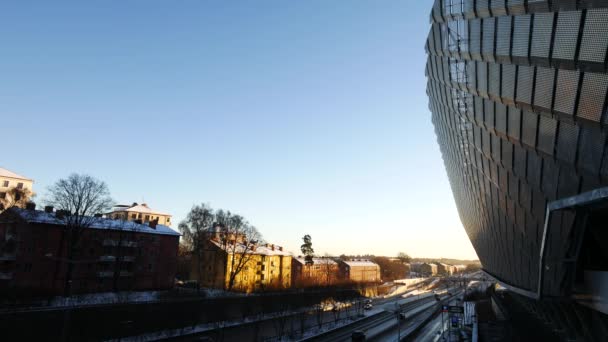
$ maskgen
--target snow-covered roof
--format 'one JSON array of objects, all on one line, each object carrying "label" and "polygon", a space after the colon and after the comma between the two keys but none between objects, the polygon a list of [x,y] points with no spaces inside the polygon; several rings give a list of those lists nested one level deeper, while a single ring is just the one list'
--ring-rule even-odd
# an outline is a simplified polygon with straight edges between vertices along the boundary
[{"label": "snow-covered roof", "polygon": [[[252,254],[259,255],[266,255],[270,256],[274,255],[291,256],[291,253],[283,250],[280,250],[280,246],[275,246],[274,251],[271,246],[267,246],[266,244],[258,244]],[[243,244],[237,242],[236,253],[242,253],[245,248]],[[213,240],[209,240],[214,244],[220,248],[225,249],[220,242]]]},{"label": "snow-covered roof", "polygon": [[113,212],[123,212],[121,211],[131,212],[144,213],[157,215],[168,216],[173,216],[169,214],[157,211],[151,209],[144,203],[140,204],[134,203],[134,205],[130,206],[123,206],[125,205],[116,206],[113,210]]},{"label": "snow-covered roof", "polygon": [[[92,223],[89,228],[96,229],[103,229],[116,230],[131,231],[140,233],[144,233],[179,236],[181,234],[167,226],[158,224],[153,228],[147,225],[129,221],[94,217]],[[44,211],[22,209],[18,208],[12,208],[11,210],[19,215],[23,219],[29,223],[41,223],[55,225],[66,225],[65,218],[57,218],[55,213],[48,213]]]},{"label": "snow-covered roof", "polygon": [[347,261],[342,261],[346,264],[351,267],[360,267],[367,266],[365,267],[374,266],[378,266],[377,264],[372,262],[373,261],[365,260],[349,260]]},{"label": "snow-covered roof", "polygon": [[[323,265],[332,264],[337,264],[333,259],[329,258],[313,258],[313,264],[319,264]],[[298,257],[293,259],[304,265],[305,263],[306,265],[306,261],[304,257]]]},{"label": "snow-covered roof", "polygon": [[8,170],[4,168],[0,167],[0,177],[5,177],[19,179],[30,181],[33,181],[30,179],[25,177]]}]

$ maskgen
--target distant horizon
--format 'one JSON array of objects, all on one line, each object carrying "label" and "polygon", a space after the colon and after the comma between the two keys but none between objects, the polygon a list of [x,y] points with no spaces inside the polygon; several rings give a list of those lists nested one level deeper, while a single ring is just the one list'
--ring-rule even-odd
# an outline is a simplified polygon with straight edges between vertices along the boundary
[{"label": "distant horizon", "polygon": [[5,140],[15,142],[3,158],[3,167],[35,180],[34,190],[42,198],[48,185],[74,172],[88,174],[106,182],[116,203],[146,202],[151,207],[171,214],[174,230],[193,205],[203,203],[240,214],[256,225],[268,241],[298,252],[303,234],[311,234],[317,253],[396,255],[400,250],[416,257],[437,255],[469,260],[478,258],[460,222],[431,121],[426,92],[424,44],[430,27],[429,16],[433,2],[385,1],[382,5],[361,1],[326,2],[315,0],[304,2],[268,1],[264,5],[202,2],[168,3],[159,2],[45,3],[34,7],[16,3],[0,4],[2,17],[0,70],[5,81],[0,86],[3,120]]}]

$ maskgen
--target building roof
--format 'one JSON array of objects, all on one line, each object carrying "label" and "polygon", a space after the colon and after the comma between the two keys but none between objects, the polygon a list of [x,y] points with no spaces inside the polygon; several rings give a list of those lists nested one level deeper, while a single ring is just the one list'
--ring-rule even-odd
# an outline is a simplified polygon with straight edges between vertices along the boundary
[{"label": "building roof", "polygon": [[0,177],[5,177],[19,179],[30,181],[34,181],[33,180],[20,175],[1,167],[0,168]]},{"label": "building roof", "polygon": [[351,267],[355,267],[372,266],[378,266],[378,267],[380,266],[376,264],[369,260],[349,260],[347,261],[342,261],[346,264]]},{"label": "building roof", "polygon": [[112,212],[120,212],[124,211],[128,212],[145,213],[157,215],[168,216],[173,216],[169,214],[157,211],[150,209],[146,203],[139,204],[135,203],[132,204],[134,205],[119,205],[114,207]]},{"label": "building roof", "polygon": [[[167,226],[158,224],[153,228],[147,225],[129,221],[94,217],[93,222],[89,228],[98,229],[118,230],[164,235],[169,235],[180,236],[181,234]],[[58,218],[55,213],[48,213],[44,211],[15,208],[11,208],[10,210],[29,223],[39,223],[62,226],[66,224],[65,219]]]},{"label": "building roof", "polygon": [[[267,255],[271,256],[275,255],[286,256],[292,256],[292,253],[282,250],[280,250],[280,246],[275,245],[274,251],[271,244],[258,244],[252,254],[259,255]],[[245,248],[244,244],[238,243],[236,250],[237,253],[242,253]],[[224,246],[220,242],[213,240],[209,241],[220,248],[225,250]]]},{"label": "building roof", "polygon": [[[313,264],[322,264],[326,265],[329,264],[333,265],[338,263],[337,262],[330,258],[313,258]],[[293,259],[295,260],[303,265],[307,264],[306,263],[306,261],[304,257],[298,257]]]}]

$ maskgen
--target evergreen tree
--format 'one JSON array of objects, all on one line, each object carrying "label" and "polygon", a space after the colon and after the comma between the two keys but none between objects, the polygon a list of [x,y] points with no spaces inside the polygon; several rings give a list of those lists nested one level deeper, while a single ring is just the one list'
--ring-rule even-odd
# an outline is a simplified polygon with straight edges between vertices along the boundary
[{"label": "evergreen tree", "polygon": [[301,250],[303,254],[305,257],[305,262],[307,265],[311,265],[315,262],[313,261],[314,253],[314,248],[313,250],[312,245],[311,236],[307,234],[303,237],[304,244],[301,245]]}]

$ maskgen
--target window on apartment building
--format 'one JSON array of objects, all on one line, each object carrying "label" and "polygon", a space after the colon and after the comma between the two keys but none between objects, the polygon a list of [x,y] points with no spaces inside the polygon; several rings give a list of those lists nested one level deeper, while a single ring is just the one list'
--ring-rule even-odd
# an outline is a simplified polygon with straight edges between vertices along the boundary
[{"label": "window on apartment building", "polygon": [[3,187],[8,187],[9,186],[9,182],[10,181],[6,180],[4,181],[3,182]]},{"label": "window on apartment building", "polygon": [[132,219],[136,219],[137,215],[136,214],[132,214],[131,217]]},{"label": "window on apartment building", "polygon": [[261,274],[261,275],[260,279],[263,280],[264,280],[264,274]]},{"label": "window on apartment building", "polygon": [[24,185],[24,183],[20,182],[17,184],[17,189],[23,189]]},{"label": "window on apartment building", "polygon": [[138,218],[141,219],[142,218],[142,214],[140,213],[138,213]]},{"label": "window on apartment building", "polygon": [[19,193],[15,193],[14,197],[15,201],[17,201],[21,200],[21,194]]},{"label": "window on apartment building", "polygon": [[26,263],[24,266],[24,272],[31,272],[32,270],[32,264],[30,263]]},{"label": "window on apartment building", "polygon": [[4,192],[0,192],[0,199],[5,199],[6,197],[6,193]]},{"label": "window on apartment building", "polygon": [[150,219],[150,215],[145,215],[145,221],[149,221]]}]

